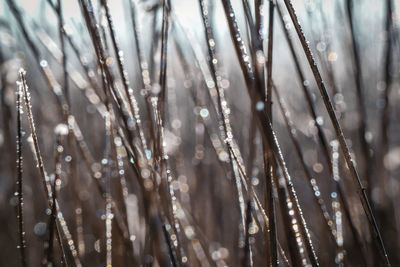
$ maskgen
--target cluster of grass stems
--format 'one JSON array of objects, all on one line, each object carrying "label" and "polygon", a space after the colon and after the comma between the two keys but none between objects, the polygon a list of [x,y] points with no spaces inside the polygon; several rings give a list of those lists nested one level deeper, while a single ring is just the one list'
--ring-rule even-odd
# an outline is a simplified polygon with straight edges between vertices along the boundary
[{"label": "cluster of grass stems", "polygon": [[[346,139],[343,126],[346,111],[338,99],[343,96],[328,49],[314,57],[315,33],[307,38],[291,0],[218,1],[192,0],[200,22],[195,31],[183,23],[175,10],[181,3],[175,0],[139,1],[76,0],[75,20],[66,19],[65,8],[70,1],[40,0],[40,4],[57,19],[55,25],[40,23],[24,8],[23,1],[3,0],[8,20],[1,21],[0,30],[22,41],[0,49],[0,65],[5,66],[9,57],[14,65],[24,65],[18,72],[13,68],[17,86],[8,83],[4,66],[1,86],[3,136],[2,151],[9,154],[4,164],[12,164],[16,157],[16,168],[0,170],[0,174],[10,174],[16,182],[14,197],[17,225],[13,229],[19,255],[13,264],[24,266],[167,266],[388,266],[400,264],[400,257],[394,252],[400,248],[400,226],[396,205],[400,192],[389,193],[387,188],[398,182],[385,161],[393,145],[390,138],[393,116],[391,97],[398,78],[395,60],[399,46],[396,6],[393,0],[383,0],[384,39],[382,47],[383,87],[379,96],[381,103],[377,145],[371,141],[362,52],[357,33],[357,1],[343,0],[342,25],[346,30],[351,64],[348,77],[355,84],[347,89],[355,93],[356,132]],[[295,73],[286,74],[297,80],[298,88],[288,88],[280,82],[278,68],[282,43]],[[310,141],[306,141],[291,109],[288,93],[294,92],[311,129]],[[113,13],[112,5],[127,7],[127,32],[120,32],[118,19]],[[45,230],[38,243],[26,221],[35,222],[39,218],[45,221]],[[308,156],[310,149],[322,157],[311,163]],[[15,91],[15,103],[7,102],[7,90]],[[246,123],[240,121],[237,109],[246,111]],[[128,40],[129,52],[119,39],[124,35]],[[322,21],[313,20],[326,26],[325,13],[321,8]],[[228,38],[223,39],[218,31],[222,26]],[[323,171],[317,171],[310,164],[322,165]],[[314,0],[314,5],[325,6],[324,1]],[[242,124],[248,125],[248,134],[243,134]],[[237,100],[235,94],[245,96],[247,100]],[[36,209],[27,211],[24,201]],[[195,114],[182,114],[194,107]],[[15,117],[11,112],[16,102]],[[329,39],[324,45],[332,48]],[[45,213],[38,217],[39,208]],[[143,18],[152,22],[143,24]],[[49,113],[45,116],[36,110]]]}]

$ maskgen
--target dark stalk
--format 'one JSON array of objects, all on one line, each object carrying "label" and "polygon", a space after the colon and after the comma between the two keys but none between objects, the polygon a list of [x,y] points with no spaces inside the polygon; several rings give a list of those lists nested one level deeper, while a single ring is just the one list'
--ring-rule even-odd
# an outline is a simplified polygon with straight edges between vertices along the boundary
[{"label": "dark stalk", "polygon": [[273,46],[274,24],[274,15],[275,5],[273,1],[274,0],[269,0],[269,22],[268,35],[267,62],[267,78],[266,105],[266,111],[269,115],[271,119],[272,117],[272,91],[273,93],[272,86],[272,78],[273,56]]},{"label": "dark stalk", "polygon": [[178,258],[174,266],[177,264],[177,266],[186,265],[186,263],[182,261],[186,254],[183,248],[182,243],[178,218],[176,211],[176,199],[174,190],[171,184],[173,180],[168,160],[163,144],[165,141],[164,136],[165,122],[166,118],[165,117],[166,111],[165,107],[167,91],[167,60],[169,32],[170,19],[171,5],[169,0],[163,0],[162,5],[162,11],[161,44],[159,83],[160,87],[160,91],[157,97],[157,108],[155,114],[156,114],[157,124],[159,135],[157,139],[158,142],[156,146],[160,173],[164,176],[163,172],[165,172],[165,178],[167,192],[167,196],[169,199],[170,204],[168,208],[168,213],[172,223],[171,231],[175,233],[176,240],[173,244],[167,243],[168,246],[173,245],[169,249],[174,250],[174,253]]},{"label": "dark stalk", "polygon": [[112,170],[111,163],[112,135],[112,131],[111,118],[113,114],[110,112],[106,114],[104,119],[105,129],[105,142],[104,155],[103,159],[106,161],[102,162],[103,176],[103,180],[105,187],[105,199],[106,197],[105,206],[105,240],[106,262],[106,266],[112,266],[112,247],[113,243],[112,230],[112,223],[113,219],[112,210],[112,205],[111,184]]},{"label": "dark stalk", "polygon": [[23,212],[23,167],[22,144],[22,114],[23,110],[21,105],[22,103],[23,93],[20,85],[17,90],[17,99],[16,103],[17,113],[17,133],[16,146],[17,162],[16,160],[17,166],[17,180],[16,184],[17,186],[17,191],[16,193],[18,197],[17,214],[18,225],[19,237],[19,244],[18,248],[20,253],[22,267],[26,267],[27,265],[26,254],[25,250],[26,246]]},{"label": "dark stalk", "polygon": [[[229,116],[227,111],[228,107],[225,98],[224,90],[219,84],[221,77],[218,72],[218,60],[216,54],[215,39],[209,16],[209,10],[207,1],[199,0],[199,4],[201,12],[208,52],[208,65],[217,96],[217,113],[219,116],[219,123],[222,127],[221,136],[225,144],[234,138],[230,124]],[[240,184],[240,179],[236,173],[231,151],[229,149],[228,151],[230,166],[230,170],[233,176],[235,176],[236,187],[238,196],[242,222],[243,227],[243,231],[240,231],[239,236],[239,245],[242,241],[246,242],[246,232],[248,231],[247,226],[245,223],[245,218],[244,203],[240,200],[243,195],[242,188]],[[246,249],[245,252],[245,259],[248,252]],[[249,251],[251,251],[250,247]]]},{"label": "dark stalk", "polygon": [[28,118],[34,147],[35,157],[40,174],[42,179],[43,185],[48,201],[51,202],[51,187],[50,182],[45,170],[39,146],[38,138],[36,132],[35,125],[32,112],[32,108],[30,100],[31,97],[28,88],[25,77],[26,73],[24,69],[20,69],[19,74],[21,90],[23,90],[24,95],[24,99],[27,112],[27,116]]},{"label": "dark stalk", "polygon": [[393,58],[392,60],[393,50],[393,13],[394,9],[393,5],[392,0],[386,0],[386,41],[384,49],[384,71],[385,87],[381,97],[383,101],[384,106],[381,115],[381,123],[380,127],[381,141],[381,151],[382,167],[384,183],[389,177],[388,170],[386,169],[383,161],[389,150],[389,137],[390,115],[391,110],[390,105],[390,101],[391,87],[393,78],[391,73],[393,64]]},{"label": "dark stalk", "polygon": [[[152,20],[151,29],[152,43],[150,47],[149,72],[150,70],[149,76],[151,80],[156,81],[157,79],[156,74],[157,76],[156,69],[156,60],[155,55],[157,52],[159,43],[160,35],[160,34],[157,28],[159,18],[158,13],[159,8],[157,7],[153,10],[152,14],[153,18]],[[156,139],[156,137],[153,138]]]},{"label": "dark stalk", "polygon": [[[253,60],[248,59],[249,66],[253,68],[254,76],[254,87],[260,90],[264,90],[265,84],[265,71],[263,42],[263,38],[261,34],[256,32],[256,26],[253,19],[248,1],[249,0],[242,0],[247,25],[249,29],[250,37],[251,37],[249,41],[250,45],[250,52]],[[247,50],[242,39],[243,45],[243,50]]]},{"label": "dark stalk", "polygon": [[252,253],[250,239],[249,225],[250,226],[252,222],[252,202],[251,198],[248,202],[247,200],[246,211],[246,224],[245,239],[244,237],[245,242],[244,249],[245,253],[245,257],[243,259],[242,266],[249,266],[249,267],[253,266]]},{"label": "dark stalk", "polygon": [[178,262],[177,256],[173,248],[175,246],[172,244],[171,235],[169,231],[171,229],[171,225],[165,222],[165,223],[162,224],[162,229],[167,245],[168,252],[170,259],[170,260],[172,267],[177,267],[180,266],[176,263]]},{"label": "dark stalk", "polygon": [[[49,178],[46,173],[41,155],[40,149],[35,126],[30,99],[31,98],[25,76],[26,72],[21,68],[19,72],[21,90],[23,91],[28,120],[31,131],[33,146],[35,157],[43,185],[49,209],[51,209],[53,205],[52,202],[53,198],[52,193],[52,189]],[[74,243],[69,233],[67,225],[59,208],[56,200],[55,204],[57,209],[58,215],[58,219],[62,225],[62,229],[64,233],[68,240],[69,246],[71,253],[74,257],[75,262],[80,266],[79,260],[75,254],[76,250],[75,249]],[[56,224],[56,228],[57,236],[62,236],[59,232],[58,224]]]},{"label": "dark stalk", "polygon": [[263,36],[262,32],[263,28],[263,20],[264,18],[262,9],[264,4],[264,0],[254,0],[255,12],[255,26],[257,35],[262,45],[263,41]]},{"label": "dark stalk", "polygon": [[140,39],[138,27],[136,20],[137,13],[134,5],[133,0],[128,0],[129,7],[132,27],[133,32],[137,59],[138,61],[138,66],[141,77],[140,81],[141,83],[141,88],[146,90],[150,90],[150,82],[148,70],[148,65],[146,61],[145,62],[145,57],[140,43]]},{"label": "dark stalk", "polygon": [[289,197],[287,191],[284,184],[279,182],[278,177],[273,177],[277,186],[277,193],[279,201],[280,208],[282,216],[283,225],[284,229],[289,229],[290,231],[285,232],[289,253],[290,259],[293,266],[301,266],[302,264],[303,255],[300,253],[300,249],[296,240],[296,233],[291,222],[294,216],[289,215],[289,211],[287,200]]},{"label": "dark stalk", "polygon": [[[19,73],[21,90],[23,90],[26,109],[30,127],[34,148],[35,156],[37,163],[38,168],[40,173],[47,198],[47,201],[51,209],[54,207],[57,209],[57,203],[55,198],[54,198],[50,182],[45,170],[40,150],[33,117],[31,104],[30,100],[31,96],[27,85],[25,76],[26,74],[25,70],[20,69]],[[58,227],[56,224],[56,233],[61,241],[61,235]],[[63,249],[62,242],[60,244],[61,251]],[[65,262],[65,260],[62,261]]]},{"label": "dark stalk", "polygon": [[54,231],[57,227],[57,194],[59,190],[61,182],[61,171],[62,166],[61,163],[62,153],[64,149],[62,145],[62,138],[61,134],[57,134],[56,150],[55,161],[55,176],[52,188],[52,204],[50,218],[48,226],[49,236],[47,252],[47,264],[51,265],[55,265],[53,250],[54,233],[56,233],[58,242],[61,252],[61,262],[62,266],[66,267],[67,263],[64,248],[62,244],[62,239],[59,231]]},{"label": "dark stalk", "polygon": [[67,55],[65,46],[64,27],[64,18],[63,13],[62,2],[61,0],[57,0],[57,13],[59,25],[58,24],[59,31],[60,45],[63,57],[62,59],[63,79],[63,83],[64,93],[68,106],[70,106],[70,98],[69,83],[67,67]]},{"label": "dark stalk", "polygon": [[346,0],[346,9],[348,17],[349,27],[352,42],[353,60],[353,70],[355,78],[356,91],[358,108],[359,110],[360,120],[358,129],[363,157],[364,157],[364,174],[366,178],[367,186],[367,190],[366,192],[369,198],[371,198],[373,184],[372,183],[372,176],[371,178],[373,163],[373,152],[370,143],[367,139],[367,113],[365,103],[366,99],[363,90],[364,90],[363,85],[361,61],[360,52],[358,43],[356,39],[356,33],[354,17],[354,4],[353,0]]},{"label": "dark stalk", "polygon": [[[270,266],[274,267],[278,266],[277,249],[276,243],[277,239],[276,216],[275,208],[274,187],[273,176],[277,176],[277,166],[276,161],[273,156],[270,149],[267,150],[268,158],[268,162],[266,166],[267,174],[266,199],[268,204],[269,220],[270,257]],[[265,94],[266,111],[270,119],[272,125],[272,80],[273,60],[273,56],[274,14],[275,4],[273,0],[269,0],[269,19],[267,57],[267,86]],[[258,34],[262,37],[261,29],[260,27]],[[257,11],[261,13],[261,10]],[[263,146],[267,147],[266,145]],[[265,158],[265,151],[264,156]]]},{"label": "dark stalk", "polygon": [[307,41],[297,17],[295,10],[290,0],[284,0],[284,1],[297,33],[310,66],[328,112],[331,121],[333,125],[341,147],[341,149],[353,180],[358,185],[358,191],[364,211],[367,216],[369,224],[373,230],[375,241],[381,253],[382,259],[386,266],[390,266],[390,264],[383,241],[369,202],[366,192],[366,190],[362,183],[355,167],[347,144],[341,127],[337,118],[331,101],[322,78]]},{"label": "dark stalk", "polygon": [[164,103],[166,100],[166,95],[167,85],[166,81],[167,75],[167,60],[169,28],[169,24],[170,16],[169,17],[170,7],[169,0],[163,0],[162,7],[162,18],[161,33],[161,37],[160,44],[161,42],[160,53],[160,63],[159,72],[158,83],[160,87],[160,91],[157,96],[156,111],[156,121],[158,129],[158,137],[156,137],[157,142],[156,147],[158,155],[158,159],[159,163],[162,163],[163,151],[162,143],[163,141],[164,121],[163,117],[164,111]]}]

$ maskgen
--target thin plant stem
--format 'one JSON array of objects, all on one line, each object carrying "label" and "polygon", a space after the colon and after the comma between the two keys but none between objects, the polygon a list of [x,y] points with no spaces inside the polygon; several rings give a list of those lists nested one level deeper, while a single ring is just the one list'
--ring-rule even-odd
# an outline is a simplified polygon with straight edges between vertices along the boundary
[{"label": "thin plant stem", "polygon": [[25,252],[26,247],[25,232],[24,227],[23,204],[23,166],[22,143],[22,116],[23,110],[21,105],[23,97],[22,87],[18,85],[16,107],[17,111],[17,137],[16,141],[17,167],[17,183],[16,181],[17,189],[16,194],[18,198],[17,213],[18,226],[19,236],[19,243],[18,247],[20,254],[22,267],[27,267],[26,250]]},{"label": "thin plant stem", "polygon": [[290,0],[283,0],[286,6],[299,38],[308,61],[312,71],[331,121],[333,125],[345,159],[347,166],[349,169],[352,178],[358,187],[358,191],[364,211],[367,216],[368,221],[373,231],[374,238],[381,253],[382,259],[386,266],[390,266],[390,264],[382,238],[366,193],[366,189],[362,183],[355,166],[347,144],[341,127],[337,118],[331,101],[322,78],[307,41],[297,17],[295,10]]}]

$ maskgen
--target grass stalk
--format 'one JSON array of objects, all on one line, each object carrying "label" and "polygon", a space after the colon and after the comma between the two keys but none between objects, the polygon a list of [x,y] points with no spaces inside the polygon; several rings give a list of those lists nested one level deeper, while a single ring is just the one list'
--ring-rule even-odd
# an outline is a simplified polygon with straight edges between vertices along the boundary
[{"label": "grass stalk", "polygon": [[343,154],[348,168],[349,168],[351,176],[358,187],[358,191],[364,211],[367,216],[369,224],[372,228],[375,241],[381,253],[382,260],[386,266],[390,266],[390,264],[383,241],[369,202],[366,192],[366,190],[362,183],[355,167],[341,127],[337,118],[331,101],[322,78],[307,41],[297,17],[295,10],[290,0],[283,0],[286,6],[299,38],[308,61],[321,94],[323,100],[336,133]]},{"label": "grass stalk", "polygon": [[23,100],[23,93],[22,88],[20,85],[17,90],[17,99],[16,103],[17,115],[17,137],[16,141],[17,167],[17,183],[16,181],[17,189],[16,194],[18,198],[17,213],[19,239],[18,249],[19,249],[21,260],[21,265],[25,267],[27,266],[26,251],[26,245],[24,225],[23,200],[23,167],[22,144],[22,116],[23,110],[21,105]]},{"label": "grass stalk", "polygon": [[[267,182],[266,199],[268,204],[268,208],[270,221],[269,229],[270,241],[271,266],[273,267],[277,266],[278,262],[277,253],[277,248],[276,243],[277,237],[276,220],[275,209],[274,188],[275,188],[273,176],[277,176],[277,165],[275,160],[269,148],[267,152],[268,156],[268,164],[266,165],[267,175]],[[275,4],[273,0],[269,0],[269,10],[268,33],[267,62],[267,84],[265,96],[266,112],[272,121],[272,82],[273,60],[274,27],[274,17]],[[262,37],[261,27],[257,25],[258,29],[258,34]],[[261,22],[257,23],[260,24]]]}]

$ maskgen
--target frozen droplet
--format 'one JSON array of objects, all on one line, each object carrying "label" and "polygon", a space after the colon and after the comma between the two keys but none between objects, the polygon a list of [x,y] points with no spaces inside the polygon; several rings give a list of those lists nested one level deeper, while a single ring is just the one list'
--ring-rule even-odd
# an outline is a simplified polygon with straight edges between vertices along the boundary
[{"label": "frozen droplet", "polygon": [[65,124],[61,123],[57,125],[54,130],[55,134],[60,135],[67,135],[68,133],[68,126]]},{"label": "frozen droplet", "polygon": [[265,105],[263,101],[258,101],[256,104],[256,110],[261,111],[264,109]]},{"label": "frozen droplet", "polygon": [[38,236],[43,236],[45,235],[47,230],[47,226],[46,223],[42,222],[38,222],[34,227],[34,233]]},{"label": "frozen droplet", "polygon": [[204,108],[203,107],[200,111],[200,116],[203,118],[207,118],[209,114],[209,113],[208,109]]}]

